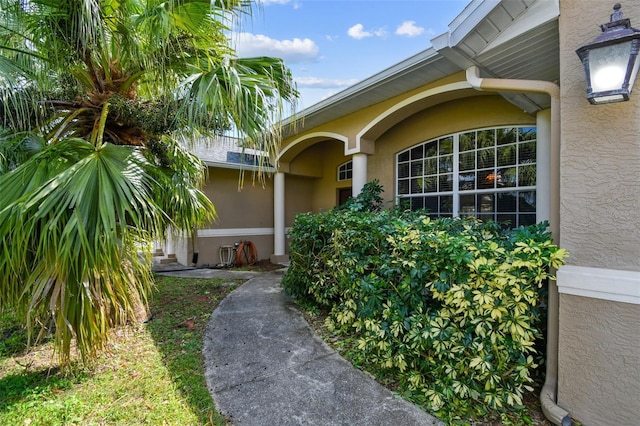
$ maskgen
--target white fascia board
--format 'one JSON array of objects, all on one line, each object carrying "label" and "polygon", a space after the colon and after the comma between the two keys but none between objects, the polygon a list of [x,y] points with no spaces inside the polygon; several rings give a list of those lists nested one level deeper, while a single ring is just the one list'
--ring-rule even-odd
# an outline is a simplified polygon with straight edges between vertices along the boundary
[{"label": "white fascia board", "polygon": [[449,30],[448,32],[453,32],[462,25],[463,25],[466,20],[472,15],[477,8],[485,2],[485,0],[471,0],[465,7],[462,12],[459,13],[448,26]]},{"label": "white fascia board", "polygon": [[452,23],[449,30],[450,46],[452,47],[458,44],[486,18],[490,12],[498,6],[501,2],[501,0],[474,0]]},{"label": "white fascia board", "polygon": [[432,46],[435,50],[440,51],[446,48],[450,47],[450,32],[446,32],[430,40]]},{"label": "white fascia board", "polygon": [[640,271],[630,271],[568,265],[562,265],[557,272],[557,284],[559,293],[612,301],[635,304],[640,304]]}]

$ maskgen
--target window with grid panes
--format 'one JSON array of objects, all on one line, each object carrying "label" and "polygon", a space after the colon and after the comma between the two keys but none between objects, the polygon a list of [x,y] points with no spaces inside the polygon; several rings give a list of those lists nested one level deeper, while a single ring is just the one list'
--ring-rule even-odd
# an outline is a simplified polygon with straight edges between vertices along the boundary
[{"label": "window with grid panes", "polygon": [[397,184],[396,191],[399,204],[413,210],[426,209],[431,217],[472,216],[485,220],[494,220],[507,227],[535,224],[536,218],[536,127],[503,127],[474,130],[450,135],[425,142],[397,154],[396,161]]},{"label": "window with grid panes", "polygon": [[338,181],[342,181],[352,179],[352,162],[351,160],[341,164],[338,168],[337,179]]}]

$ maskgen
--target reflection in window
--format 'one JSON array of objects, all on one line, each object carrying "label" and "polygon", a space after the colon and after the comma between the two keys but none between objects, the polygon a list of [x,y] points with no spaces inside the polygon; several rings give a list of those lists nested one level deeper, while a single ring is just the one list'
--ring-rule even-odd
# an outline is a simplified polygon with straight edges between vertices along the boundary
[{"label": "reflection in window", "polygon": [[399,153],[396,158],[397,182],[396,191],[401,205],[413,210],[426,209],[432,217],[451,216],[474,216],[480,219],[497,221],[507,228],[533,224],[536,220],[536,145],[537,135],[535,127],[502,127],[476,130],[451,135],[425,142]]},{"label": "reflection in window", "polygon": [[342,164],[338,167],[337,180],[340,181],[348,180],[352,179],[352,162],[351,160]]}]

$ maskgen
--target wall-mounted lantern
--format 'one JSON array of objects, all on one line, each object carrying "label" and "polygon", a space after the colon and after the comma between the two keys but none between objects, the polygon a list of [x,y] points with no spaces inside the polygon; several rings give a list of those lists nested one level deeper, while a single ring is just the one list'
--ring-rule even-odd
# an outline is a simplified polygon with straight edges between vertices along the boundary
[{"label": "wall-mounted lantern", "polygon": [[591,104],[600,104],[625,101],[629,100],[633,85],[637,75],[640,63],[638,56],[640,49],[640,31],[631,27],[629,19],[624,19],[623,14],[620,10],[621,6],[618,2],[614,7],[614,12],[610,17],[610,23],[601,24],[602,34],[589,43],[582,46],[576,50],[585,68],[587,88],[587,98]]}]

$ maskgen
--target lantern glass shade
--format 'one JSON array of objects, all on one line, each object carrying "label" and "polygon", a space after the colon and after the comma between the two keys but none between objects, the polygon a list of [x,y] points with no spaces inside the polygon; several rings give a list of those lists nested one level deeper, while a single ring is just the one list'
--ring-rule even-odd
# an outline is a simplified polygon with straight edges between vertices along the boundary
[{"label": "lantern glass shade", "polygon": [[630,53],[631,41],[619,44],[593,49],[589,54],[589,59],[591,78],[591,83],[593,91],[598,92],[620,89],[623,87],[626,72]]},{"label": "lantern glass shade", "polygon": [[628,41],[621,43],[595,48],[588,52],[588,68],[589,78],[591,85],[591,90],[588,94],[588,99],[593,103],[608,103],[628,100],[636,77],[640,63],[636,54],[631,55],[633,41]]},{"label": "lantern glass shade", "polygon": [[599,104],[625,101],[629,99],[638,71],[640,63],[638,56],[640,49],[640,31],[631,27],[628,19],[623,19],[619,4],[615,4],[614,13],[611,17],[611,22],[601,26],[603,33],[590,43],[584,45],[576,51],[585,68],[587,87],[587,98],[591,104]]}]

